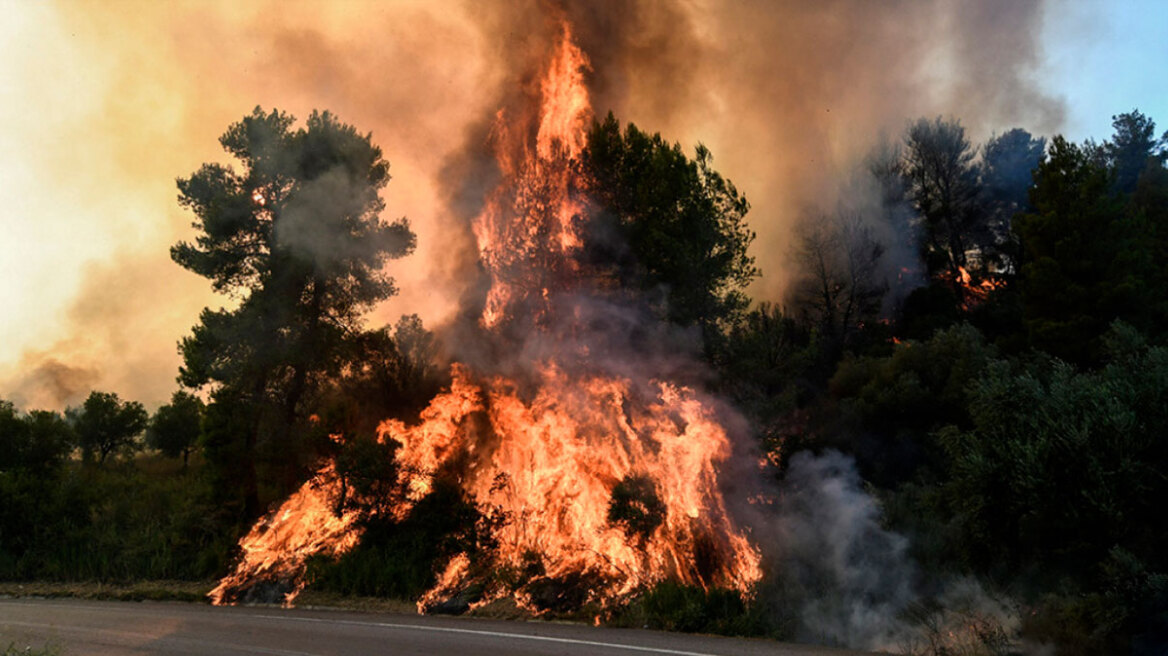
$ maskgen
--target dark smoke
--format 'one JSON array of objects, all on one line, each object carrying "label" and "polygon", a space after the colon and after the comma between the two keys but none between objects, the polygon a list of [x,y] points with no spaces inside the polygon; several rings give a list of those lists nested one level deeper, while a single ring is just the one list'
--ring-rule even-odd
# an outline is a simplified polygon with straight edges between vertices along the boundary
[{"label": "dark smoke", "polygon": [[27,410],[47,408],[57,409],[81,403],[100,379],[100,374],[92,368],[70,364],[48,354],[25,354],[20,364],[20,370],[24,373],[10,383],[11,387],[7,392],[8,399],[17,406]]}]

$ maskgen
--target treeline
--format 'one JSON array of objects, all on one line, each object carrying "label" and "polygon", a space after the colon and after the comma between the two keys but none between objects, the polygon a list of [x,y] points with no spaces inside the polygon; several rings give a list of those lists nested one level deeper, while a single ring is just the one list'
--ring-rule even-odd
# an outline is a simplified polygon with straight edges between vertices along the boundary
[{"label": "treeline", "polygon": [[[179,390],[151,416],[140,402],[123,400],[115,393],[93,391],[81,405],[59,412],[43,410],[23,411],[0,399],[0,566],[0,580],[15,581],[39,580],[121,582],[164,579],[205,581],[225,575],[238,555],[238,540],[257,517],[241,515],[239,505],[223,501],[241,498],[241,485],[226,478],[239,470],[239,462],[223,462],[222,442],[217,443],[216,409],[188,390]],[[388,412],[411,398],[400,389],[427,375],[425,385],[436,390],[442,383],[428,357],[417,369],[405,364],[406,350],[432,338],[415,316],[402,318],[395,331],[379,331],[381,359],[368,362],[369,388],[354,384],[344,395],[334,390],[316,408],[329,412],[332,420],[358,411],[367,417],[370,406]],[[304,477],[319,457],[335,457],[353,485],[359,489],[393,477],[393,453],[368,439],[354,439],[343,449],[323,431],[324,418],[310,418],[317,441],[265,444],[256,461],[265,494],[275,501],[288,493],[280,484],[293,485],[282,478],[290,456],[277,451],[282,447],[305,466]],[[423,399],[412,400],[414,413]]]},{"label": "treeline", "polygon": [[[900,146],[881,148],[867,171],[878,199],[808,223],[794,249],[802,270],[790,304],[755,307],[733,323],[715,354],[724,390],[763,427],[763,441],[787,462],[795,451],[837,449],[854,456],[864,480],[883,502],[889,526],[911,538],[912,554],[928,578],[970,574],[1025,603],[1023,635],[1038,643],[1055,643],[1062,654],[1154,653],[1168,643],[1168,528],[1160,505],[1168,496],[1168,315],[1168,132],[1157,138],[1153,120],[1136,111],[1114,117],[1115,134],[1106,142],[1075,144],[1057,136],[1048,143],[1016,128],[974,148],[957,121],[922,119],[910,125]],[[889,261],[908,242],[918,257]]]},{"label": "treeline", "polygon": [[[187,469],[186,458],[195,448],[203,409],[196,397],[180,392],[151,418],[140,403],[120,400],[114,393],[93,392],[81,406],[61,413],[39,410],[21,414],[10,402],[0,402],[0,500],[0,580],[119,581],[146,579],[207,579],[227,566],[233,547],[215,520],[217,512],[196,467]],[[149,448],[155,455],[140,453]]]},{"label": "treeline", "polygon": [[[1146,651],[1168,642],[1168,530],[1157,505],[1168,496],[1168,175],[1165,146],[1151,119],[1136,111],[1114,117],[1115,134],[1102,143],[1044,139],[1015,128],[975,147],[957,120],[919,119],[898,141],[878,147],[839,204],[804,218],[789,252],[798,272],[785,305],[751,304],[742,291],[757,272],[747,254],[746,199],[713,169],[703,148],[692,161],[675,145],[609,118],[593,126],[582,162],[601,205],[583,248],[583,269],[633,293],[647,292],[658,320],[695,329],[714,387],[748,416],[781,481],[792,455],[802,450],[849,453],[883,506],[889,527],[907,535],[926,579],[969,574],[1025,603],[1024,635],[1071,653]],[[181,347],[183,389],[150,418],[140,405],[100,392],[64,415],[0,405],[0,579],[205,579],[226,573],[239,537],[268,506],[294,490],[324,457],[333,458],[355,499],[392,497],[394,447],[372,439],[377,423],[390,416],[410,420],[444,383],[433,336],[413,317],[377,330],[363,325],[364,310],[395,291],[382,265],[414,247],[408,223],[380,221],[388,165],[367,135],[316,112],[300,130],[286,114],[257,110],[227,131],[220,141],[245,170],[209,164],[179,182],[180,203],[195,214],[198,239],[172,248],[174,260],[242,300],[237,310],[206,310]],[[339,561],[319,560],[310,569],[317,587],[358,594],[413,597],[433,585],[435,560],[481,546],[485,515],[440,479],[404,520],[370,519],[362,544]],[[789,635],[789,613],[750,604],[731,593],[688,589],[670,584],[632,600],[616,621],[690,630]]]}]

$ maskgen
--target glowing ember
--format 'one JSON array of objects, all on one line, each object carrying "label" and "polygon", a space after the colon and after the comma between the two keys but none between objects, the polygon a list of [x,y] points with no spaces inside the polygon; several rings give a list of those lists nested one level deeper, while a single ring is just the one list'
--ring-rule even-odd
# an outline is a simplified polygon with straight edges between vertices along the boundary
[{"label": "glowing ember", "polygon": [[[718,483],[719,466],[730,457],[730,442],[713,409],[696,391],[664,381],[636,380],[606,374],[587,364],[569,367],[546,354],[516,375],[484,375],[454,364],[452,388],[434,398],[415,426],[391,419],[380,425],[378,439],[397,441],[398,482],[405,492],[391,512],[400,519],[429,491],[438,472],[453,473],[470,501],[506,519],[493,525],[491,566],[529,572],[552,585],[573,585],[583,591],[577,601],[605,606],[642,587],[667,579],[695,585],[729,587],[747,593],[761,577],[760,556],[728,514]],[[543,73],[539,97],[525,116],[499,112],[491,135],[502,177],[472,225],[491,287],[479,322],[488,330],[520,320],[577,355],[587,350],[571,345],[570,317],[559,317],[559,334],[548,320],[556,293],[585,285],[574,257],[582,244],[578,218],[590,211],[586,185],[576,172],[592,112],[583,80],[589,64],[565,25]],[[341,554],[359,539],[351,514],[336,514],[328,499],[339,496],[340,483],[329,467],[244,538],[244,561],[212,594],[216,603],[235,599],[228,593],[274,577],[298,580],[306,557],[315,553]],[[422,611],[466,590],[478,565],[461,553],[442,565],[436,586],[418,601]],[[510,593],[522,607],[541,609],[531,586],[508,590],[495,583],[474,600],[477,605]],[[619,487],[633,500],[629,517],[614,517],[615,492]]]}]

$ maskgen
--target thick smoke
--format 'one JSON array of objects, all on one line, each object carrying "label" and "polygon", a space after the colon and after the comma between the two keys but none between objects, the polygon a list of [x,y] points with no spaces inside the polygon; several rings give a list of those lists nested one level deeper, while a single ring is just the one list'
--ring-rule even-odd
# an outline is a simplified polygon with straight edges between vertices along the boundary
[{"label": "thick smoke", "polygon": [[26,353],[18,366],[23,373],[12,381],[8,399],[19,407],[26,408],[66,407],[81,404],[100,377],[94,370],[62,362],[52,355],[33,353]]},{"label": "thick smoke", "polygon": [[[18,96],[31,98],[24,163],[54,203],[27,213],[65,212],[51,224],[53,235],[86,235],[83,241],[62,240],[39,258],[120,267],[124,257],[148,263],[151,278],[174,280],[185,275],[166,256],[171,243],[190,238],[189,219],[174,203],[173,179],[224,157],[215,140],[224,128],[259,104],[305,118],[312,108],[326,109],[372,135],[391,163],[394,177],[384,195],[389,217],[408,216],[419,240],[415,256],[388,264],[401,293],[377,313],[376,320],[390,323],[401,313],[418,313],[432,326],[453,316],[464,294],[475,294],[473,244],[457,229],[465,210],[451,211],[450,180],[477,166],[464,156],[481,149],[482,125],[530,79],[530,61],[550,32],[549,15],[563,12],[576,26],[578,40],[594,64],[591,80],[595,108],[690,147],[701,140],[713,150],[716,168],[736,183],[752,202],[751,226],[759,235],[752,251],[765,274],[752,291],[759,300],[781,300],[791,277],[788,256],[793,227],[809,207],[830,214],[843,192],[834,181],[855,168],[882,132],[896,141],[909,118],[950,114],[961,119],[977,141],[1018,124],[1039,135],[1059,128],[1063,107],[1032,84],[1043,56],[1037,45],[1044,13],[1059,9],[1052,3],[983,2],[735,1],[554,2],[533,0],[515,3],[344,3],[328,6],[274,3],[267,5],[101,3],[46,7],[38,14],[49,29],[31,46],[37,69],[54,72],[24,83]],[[93,293],[89,286],[54,284],[51,292],[14,310],[23,318],[61,327],[25,332],[5,361],[12,370],[26,350],[95,368],[101,384],[132,379],[162,400],[173,387],[172,373],[139,373],[96,341],[87,352],[55,353],[53,344],[78,344],[95,326],[68,314],[68,294]],[[174,369],[179,364],[172,345],[194,323],[201,305],[217,303],[206,288],[184,280],[154,308],[170,321],[157,324],[148,314],[128,317],[123,330]],[[60,175],[81,162],[98,163],[88,178]],[[52,275],[81,281],[80,266]],[[31,281],[49,273],[30,265],[23,273]],[[2,394],[20,372],[9,371]]]},{"label": "thick smoke", "polygon": [[913,586],[916,573],[906,557],[907,539],[882,529],[878,504],[864,492],[852,461],[838,452],[830,452],[818,458],[802,451],[791,458],[779,505],[776,540],[781,553],[778,564],[785,586],[786,602],[795,601],[800,605],[799,621],[800,639],[864,647],[880,647],[891,643],[900,614],[914,599]]},{"label": "thick smoke", "polygon": [[689,146],[700,140],[713,150],[717,168],[740,186],[752,202],[751,225],[760,234],[754,250],[764,274],[755,291],[764,298],[779,300],[791,278],[787,247],[794,226],[809,207],[829,211],[858,190],[844,188],[836,181],[848,178],[884,134],[897,141],[907,120],[920,116],[951,115],[960,118],[978,139],[1018,124],[1040,134],[1059,128],[1064,113],[1060,102],[1037,91],[1034,78],[1041,60],[1037,42],[1045,6],[1041,3],[990,2],[971,5],[954,1],[870,3],[839,0],[826,2],[642,3],[573,3],[566,9],[581,27],[580,42],[594,62],[597,112],[615,111],[618,116]]}]

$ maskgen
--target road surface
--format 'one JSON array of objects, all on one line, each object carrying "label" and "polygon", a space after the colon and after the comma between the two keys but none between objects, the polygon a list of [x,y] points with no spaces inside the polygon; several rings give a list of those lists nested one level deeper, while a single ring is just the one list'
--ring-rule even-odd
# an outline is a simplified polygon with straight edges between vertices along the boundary
[{"label": "road surface", "polygon": [[530,655],[595,656],[713,656],[717,655],[844,656],[852,652],[774,642],[542,622],[525,622],[259,607],[215,607],[197,604],[105,601],[18,599],[0,599],[0,651],[9,646],[55,647],[65,656],[118,656],[130,654],[253,654],[283,656],[415,655],[424,656]]}]

